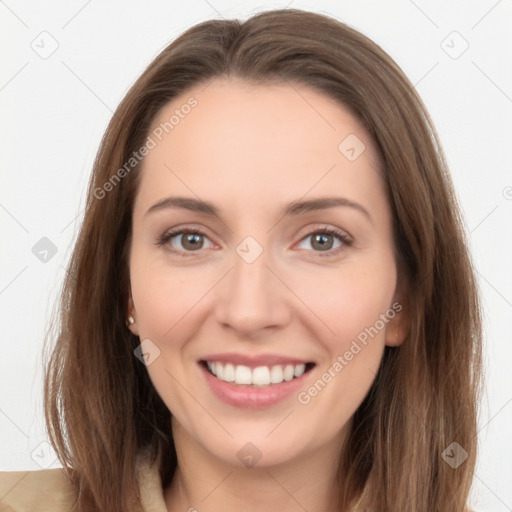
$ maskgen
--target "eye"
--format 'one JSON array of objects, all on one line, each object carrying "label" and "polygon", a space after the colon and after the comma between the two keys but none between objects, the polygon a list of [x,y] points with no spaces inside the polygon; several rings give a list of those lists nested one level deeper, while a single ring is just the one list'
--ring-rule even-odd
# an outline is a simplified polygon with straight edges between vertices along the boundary
[{"label": "eye", "polygon": [[[201,251],[201,249],[212,248],[213,244],[204,232],[199,229],[185,228],[187,229],[178,229],[164,233],[157,241],[157,245],[166,246],[166,249],[173,253],[183,256],[193,255],[192,253]],[[346,246],[350,246],[353,242],[352,238],[343,231],[331,228],[324,228],[312,232],[307,235],[301,240],[301,244],[311,239],[310,245],[313,249],[305,248],[307,250],[312,250],[320,256],[332,256],[343,250]],[[204,243],[206,239],[210,245]]]},{"label": "eye", "polygon": [[[314,252],[325,253],[318,256],[331,256],[338,253],[340,251],[346,246],[350,246],[353,242],[351,238],[344,232],[331,228],[323,228],[323,229],[312,232],[302,239],[301,244],[310,239],[312,240],[310,244],[314,251]],[[337,239],[338,245],[334,246]]]},{"label": "eye", "polygon": [[165,233],[165,234],[160,237],[157,243],[159,245],[167,245],[167,247],[170,252],[177,253],[184,256],[188,253],[199,251],[205,247],[205,239],[210,242],[210,249],[213,245],[205,233],[198,229],[181,229]]}]

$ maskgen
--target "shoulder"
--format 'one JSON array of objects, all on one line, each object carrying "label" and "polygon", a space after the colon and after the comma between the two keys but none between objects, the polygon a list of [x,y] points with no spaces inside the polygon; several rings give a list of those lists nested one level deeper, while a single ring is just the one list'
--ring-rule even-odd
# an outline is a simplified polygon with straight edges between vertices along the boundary
[{"label": "shoulder", "polygon": [[0,512],[21,512],[51,510],[55,512],[64,511],[70,511],[75,501],[75,494],[63,468],[47,469],[48,470],[0,472]]}]

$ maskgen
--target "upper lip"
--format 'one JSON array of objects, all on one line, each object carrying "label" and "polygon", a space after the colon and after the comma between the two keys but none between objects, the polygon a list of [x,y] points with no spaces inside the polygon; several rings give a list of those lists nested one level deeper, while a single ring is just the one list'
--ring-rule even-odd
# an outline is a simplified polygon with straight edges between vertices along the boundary
[{"label": "upper lip", "polygon": [[211,354],[201,358],[201,361],[214,362],[218,362],[226,364],[230,363],[234,365],[243,365],[252,368],[262,366],[285,365],[295,365],[311,363],[313,361],[276,354],[263,354],[251,356],[242,354],[232,353],[219,353],[217,354]]}]

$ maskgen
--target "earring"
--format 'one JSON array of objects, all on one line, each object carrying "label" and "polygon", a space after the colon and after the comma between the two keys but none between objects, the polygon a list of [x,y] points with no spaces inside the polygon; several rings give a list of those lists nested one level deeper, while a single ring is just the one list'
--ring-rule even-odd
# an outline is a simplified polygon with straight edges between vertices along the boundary
[{"label": "earring", "polygon": [[127,326],[134,324],[134,319],[132,315],[129,315],[128,317]]}]

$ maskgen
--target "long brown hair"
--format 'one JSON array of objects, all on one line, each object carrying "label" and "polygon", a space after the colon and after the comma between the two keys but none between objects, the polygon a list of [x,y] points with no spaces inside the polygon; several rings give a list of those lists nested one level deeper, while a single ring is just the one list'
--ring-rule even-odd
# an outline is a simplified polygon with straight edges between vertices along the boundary
[{"label": "long brown hair", "polygon": [[[132,208],[137,191],[139,164],[123,173],[117,172],[146,141],[152,121],[163,106],[190,87],[225,75],[260,84],[278,81],[308,85],[340,102],[364,123],[381,154],[393,216],[399,279],[405,283],[410,324],[406,341],[399,347],[387,347],[373,386],[355,414],[340,469],[341,506],[342,510],[461,512],[466,509],[477,453],[477,413],[482,385],[481,313],[461,217],[439,140],[425,107],[401,69],[378,45],[345,24],[326,16],[298,10],[274,10],[257,14],[246,21],[212,20],[193,26],[160,53],[137,80],[118,107],[101,142],[89,185],[85,214],[63,286],[56,344],[48,360],[44,386],[46,421],[50,439],[77,492],[77,511],[126,510],[137,501],[136,458],[145,449],[158,461],[163,486],[170,484],[177,462],[170,426],[171,414],[151,384],[145,367],[132,353],[141,341],[126,328],[129,281],[128,252],[131,241]],[[467,452],[467,459],[457,467],[448,463],[445,448],[450,455]]]}]

